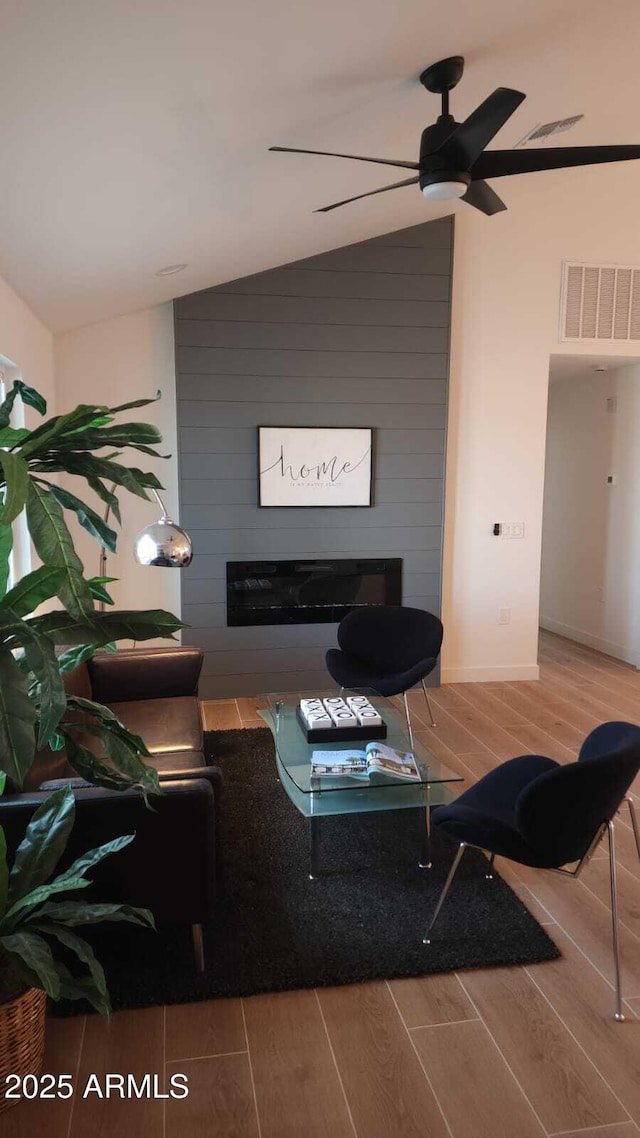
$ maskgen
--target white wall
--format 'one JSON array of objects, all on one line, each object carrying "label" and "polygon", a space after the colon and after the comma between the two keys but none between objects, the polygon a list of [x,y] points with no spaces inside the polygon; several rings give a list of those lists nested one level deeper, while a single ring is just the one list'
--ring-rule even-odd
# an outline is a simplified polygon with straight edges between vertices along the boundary
[{"label": "white wall", "polygon": [[[580,376],[555,382],[550,385],[543,522],[540,625],[635,664],[639,662],[640,632],[640,389],[640,365],[597,374],[590,370]],[[616,412],[607,412],[607,398],[616,399]],[[608,475],[615,477],[615,485],[607,484]]]},{"label": "white wall", "polygon": [[[158,450],[172,457],[165,462],[131,451],[127,462],[155,472],[166,489],[163,496],[169,512],[176,520],[178,515],[174,345],[172,304],[165,304],[75,330],[56,337],[56,383],[60,410],[68,410],[81,402],[116,404],[161,393],[161,399],[148,407],[126,413],[126,417],[155,423],[161,430],[164,441]],[[119,531],[117,553],[109,555],[107,574],[121,579],[111,587],[116,606],[123,609],[164,608],[176,614],[180,612],[180,583],[178,570],[142,567],[136,564],[131,553],[134,536],[141,528],[157,519],[159,510],[156,502],[146,502],[122,490],[119,495],[123,525]],[[73,527],[76,546],[90,575],[98,575],[100,546],[78,527]],[[102,513],[104,506],[91,494],[91,503]]]},{"label": "white wall", "polygon": [[[560,265],[566,259],[640,265],[640,229],[636,222],[640,171],[631,163],[616,167],[614,204],[610,168],[571,171],[560,176],[530,175],[526,191],[509,192],[516,179],[503,180],[498,188],[510,205],[509,210],[490,219],[461,206],[456,229],[449,436],[447,462],[443,599],[444,640],[442,677],[446,681],[536,678],[539,585],[549,353],[640,354],[640,345],[558,344]],[[525,540],[493,538],[492,526],[495,521],[524,521]],[[497,624],[497,608],[511,608],[511,624]]]}]

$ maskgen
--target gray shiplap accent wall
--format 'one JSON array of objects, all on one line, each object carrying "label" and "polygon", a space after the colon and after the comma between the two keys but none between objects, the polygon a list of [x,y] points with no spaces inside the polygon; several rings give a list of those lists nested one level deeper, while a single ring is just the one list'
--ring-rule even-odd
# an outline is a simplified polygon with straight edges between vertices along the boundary
[{"label": "gray shiplap accent wall", "polygon": [[[207,699],[326,685],[324,654],[336,641],[336,625],[305,625],[244,628],[226,628],[225,577],[227,560],[328,556],[402,556],[404,604],[439,612],[445,433],[446,425],[453,221],[444,219],[390,234],[178,299],[175,304],[181,519],[194,538],[196,553],[192,566],[182,573],[183,618],[191,624],[182,640],[202,647],[206,653],[200,692]],[[375,430],[374,506],[370,509],[258,509],[256,477],[256,424],[373,426]]]}]

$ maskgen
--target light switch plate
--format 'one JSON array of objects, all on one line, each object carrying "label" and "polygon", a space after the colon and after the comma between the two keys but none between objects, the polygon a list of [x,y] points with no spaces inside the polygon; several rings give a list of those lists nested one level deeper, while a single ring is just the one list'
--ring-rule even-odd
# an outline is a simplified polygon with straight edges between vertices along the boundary
[{"label": "light switch plate", "polygon": [[501,536],[505,538],[524,538],[525,526],[524,522],[503,522],[501,525]]}]

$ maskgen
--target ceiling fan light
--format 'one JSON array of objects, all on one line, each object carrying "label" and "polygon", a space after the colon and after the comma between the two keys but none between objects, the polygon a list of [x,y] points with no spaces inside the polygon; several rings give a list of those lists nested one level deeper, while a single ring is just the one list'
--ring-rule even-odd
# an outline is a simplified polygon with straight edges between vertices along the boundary
[{"label": "ceiling fan light", "polygon": [[446,181],[432,182],[425,185],[422,188],[423,195],[429,200],[434,201],[444,201],[458,199],[462,198],[468,189],[468,185],[465,181],[447,180]]}]

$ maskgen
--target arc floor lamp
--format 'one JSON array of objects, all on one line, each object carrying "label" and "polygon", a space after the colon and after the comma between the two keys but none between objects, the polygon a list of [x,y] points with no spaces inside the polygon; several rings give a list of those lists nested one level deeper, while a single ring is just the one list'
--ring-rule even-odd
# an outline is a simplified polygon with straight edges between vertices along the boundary
[{"label": "arc floor lamp", "polygon": [[[188,533],[171,518],[159,493],[155,489],[150,489],[162,511],[159,519],[143,528],[135,537],[133,548],[133,554],[137,563],[147,567],[184,568],[190,564],[193,556],[193,545]],[[106,576],[108,552],[103,546],[100,555],[100,576]],[[103,520],[108,523],[111,512],[111,505],[107,504]],[[100,602],[100,608],[104,610],[104,602]]]}]

